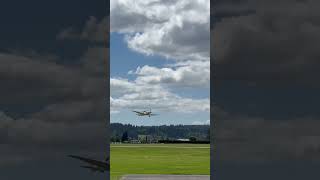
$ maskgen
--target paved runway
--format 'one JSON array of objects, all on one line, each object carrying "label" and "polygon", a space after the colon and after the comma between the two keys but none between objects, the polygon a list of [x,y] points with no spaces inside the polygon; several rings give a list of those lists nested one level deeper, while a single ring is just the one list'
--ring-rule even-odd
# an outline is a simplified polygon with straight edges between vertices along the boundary
[{"label": "paved runway", "polygon": [[127,175],[123,177],[122,176],[121,180],[210,180],[210,176],[204,175]]}]

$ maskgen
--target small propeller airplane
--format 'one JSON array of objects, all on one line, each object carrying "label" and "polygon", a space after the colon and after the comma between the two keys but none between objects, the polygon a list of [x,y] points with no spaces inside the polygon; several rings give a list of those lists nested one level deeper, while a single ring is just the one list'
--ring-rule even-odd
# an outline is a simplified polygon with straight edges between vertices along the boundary
[{"label": "small propeller airplane", "polygon": [[147,116],[152,117],[150,116],[158,115],[151,112],[151,108],[150,111],[140,111],[142,112],[138,111],[132,111],[136,113],[136,115],[141,116]]},{"label": "small propeller airplane", "polygon": [[95,160],[91,159],[78,156],[73,155],[69,155],[69,157],[73,158],[78,159],[87,163],[91,165],[92,166],[80,166],[80,167],[89,169],[94,172],[98,171],[103,173],[103,172],[111,170],[110,169],[110,165],[108,156],[105,161],[105,162]]}]

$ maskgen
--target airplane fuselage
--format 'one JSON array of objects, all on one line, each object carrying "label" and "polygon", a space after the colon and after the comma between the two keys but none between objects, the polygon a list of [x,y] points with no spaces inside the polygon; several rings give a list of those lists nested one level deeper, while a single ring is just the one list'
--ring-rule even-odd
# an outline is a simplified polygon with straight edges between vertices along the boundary
[{"label": "airplane fuselage", "polygon": [[150,111],[132,111],[135,112],[137,116],[147,116],[152,117],[150,116],[158,115],[151,112],[151,108]]},{"label": "airplane fuselage", "polygon": [[149,112],[147,111],[137,112],[139,111],[133,111],[139,116],[150,116],[152,112],[150,110]]}]

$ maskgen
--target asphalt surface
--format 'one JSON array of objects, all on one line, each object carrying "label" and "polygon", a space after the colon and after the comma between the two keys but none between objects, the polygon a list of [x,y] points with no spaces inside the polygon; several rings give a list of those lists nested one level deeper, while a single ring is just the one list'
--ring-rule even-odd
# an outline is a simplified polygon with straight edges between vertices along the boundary
[{"label": "asphalt surface", "polygon": [[204,175],[126,175],[121,178],[121,180],[210,180],[210,176]]}]

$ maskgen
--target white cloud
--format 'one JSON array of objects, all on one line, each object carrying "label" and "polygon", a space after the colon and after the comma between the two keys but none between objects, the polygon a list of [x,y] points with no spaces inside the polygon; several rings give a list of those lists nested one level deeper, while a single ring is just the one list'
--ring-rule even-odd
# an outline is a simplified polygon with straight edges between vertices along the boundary
[{"label": "white cloud", "polygon": [[152,108],[164,111],[185,112],[209,112],[209,98],[198,99],[190,98],[186,98],[172,92],[172,88],[209,88],[210,82],[210,0],[151,0],[147,1],[141,0],[134,1],[126,0],[110,0],[110,24],[111,32],[119,33],[123,34],[127,43],[129,48],[139,53],[147,55],[159,55],[175,61],[174,63],[161,67],[157,67],[146,65],[139,67],[135,70],[128,71],[128,74],[136,76],[136,79],[129,81],[123,78],[112,77],[110,81],[111,91],[111,112],[119,111],[124,108]]},{"label": "white cloud", "polygon": [[175,67],[171,67],[159,68],[146,65],[142,67],[138,67],[135,73],[138,77],[135,81],[139,84],[164,84],[176,86],[187,87],[208,87],[210,84],[210,62],[206,61],[201,61],[199,62],[193,62],[181,64],[174,64]]},{"label": "white cloud", "polygon": [[111,78],[111,93],[110,102],[112,111],[121,110],[119,109],[127,108],[131,109],[138,108],[146,108],[151,106],[152,108],[164,111],[185,112],[194,112],[203,111],[208,112],[210,108],[209,102],[209,98],[203,99],[198,99],[184,98],[172,93],[167,89],[159,85],[139,84],[135,82],[130,82],[125,79],[121,79]]},{"label": "white cloud", "polygon": [[57,35],[57,39],[61,40],[68,39],[74,39],[87,40],[95,42],[107,42],[109,37],[109,32],[108,28],[109,26],[109,22],[107,17],[105,17],[100,21],[95,18],[96,17],[90,16],[88,20],[86,22],[83,28],[80,32],[75,29],[77,28],[71,27],[67,28],[62,31]]},{"label": "white cloud", "polygon": [[113,96],[117,96],[126,93],[134,92],[135,91],[137,87],[135,87],[133,83],[128,81],[127,79],[119,78],[111,78],[110,81],[110,92],[112,95]]},{"label": "white cloud", "polygon": [[106,57],[110,56],[109,55],[109,51],[108,48],[99,46],[95,46],[91,47],[87,47],[89,48],[85,51],[80,60],[82,63],[84,71],[91,74],[98,74],[100,78],[101,77],[103,76],[100,74],[105,74],[107,70],[106,71],[107,66]]},{"label": "white cloud", "polygon": [[[57,121],[48,119],[43,114],[41,117],[34,114],[26,118],[13,118],[6,114],[0,111],[0,157],[2,160],[0,163],[0,167],[24,163],[27,161],[52,157],[55,155],[59,156],[64,155],[66,150],[78,151],[79,147],[84,145],[82,144],[87,144],[91,152],[100,152],[102,147],[100,145],[105,143],[105,122],[101,121],[91,121],[74,123],[75,121],[74,117],[71,117],[71,121],[64,119],[63,121],[59,119]],[[62,112],[57,111],[58,114]]]},{"label": "white cloud", "polygon": [[111,0],[110,15],[110,24],[112,32],[117,32],[126,34],[126,38],[129,48],[141,53],[149,55],[154,55],[154,54],[177,60],[209,60],[210,40],[210,0],[186,0],[160,1],[156,0],[150,1],[139,0],[135,1],[125,0]]},{"label": "white cloud", "polygon": [[210,69],[209,62],[187,62],[183,63],[177,63],[173,65],[162,68],[155,67],[146,65],[131,72],[130,73],[138,76],[134,81],[128,81],[127,79],[119,78],[111,78],[110,80],[111,96],[113,97],[111,105],[112,111],[124,108],[147,108],[151,106],[153,109],[166,110],[177,112],[209,112],[209,98],[201,99],[185,98],[171,92],[171,88],[181,88],[182,91],[184,87],[190,87],[196,89],[209,87],[210,83]]},{"label": "white cloud", "polygon": [[210,120],[205,120],[207,121],[195,121],[191,124],[194,125],[210,125]]}]

